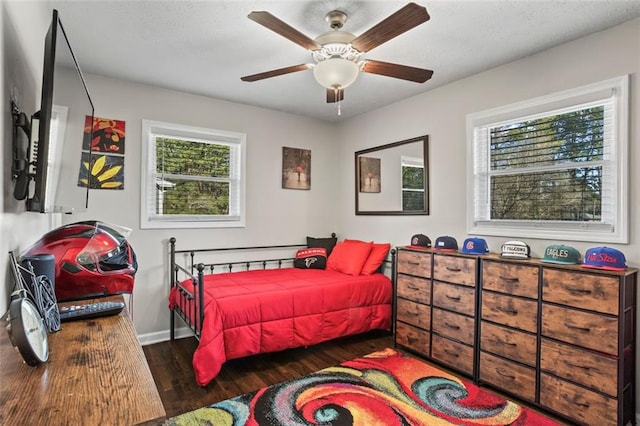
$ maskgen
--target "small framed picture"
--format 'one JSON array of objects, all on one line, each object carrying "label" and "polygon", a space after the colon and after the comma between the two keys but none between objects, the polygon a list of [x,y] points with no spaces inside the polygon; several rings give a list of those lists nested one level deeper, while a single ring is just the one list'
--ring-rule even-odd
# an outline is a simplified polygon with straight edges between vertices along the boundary
[{"label": "small framed picture", "polygon": [[282,188],[287,189],[292,189],[309,190],[311,186],[311,151],[304,149],[283,147],[282,162]]},{"label": "small framed picture", "polygon": [[361,156],[359,158],[359,190],[363,193],[381,193],[381,160],[378,158],[365,157]]}]

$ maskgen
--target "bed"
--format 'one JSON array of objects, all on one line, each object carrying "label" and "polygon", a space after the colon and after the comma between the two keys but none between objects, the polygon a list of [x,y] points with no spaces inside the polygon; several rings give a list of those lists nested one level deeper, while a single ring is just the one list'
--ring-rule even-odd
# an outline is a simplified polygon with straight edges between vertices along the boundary
[{"label": "bed", "polygon": [[[169,297],[169,308],[171,312],[170,338],[175,340],[176,316],[186,324],[199,342],[192,358],[196,382],[204,387],[215,378],[226,361],[253,355],[312,345],[341,337],[377,330],[391,330],[393,317],[395,252],[388,244],[349,240],[338,241],[333,237],[318,239],[307,237],[307,244],[252,247],[176,250],[176,238],[170,238],[171,286]],[[257,254],[264,256],[277,251],[278,257],[253,259]],[[234,260],[215,261],[216,256]]]}]

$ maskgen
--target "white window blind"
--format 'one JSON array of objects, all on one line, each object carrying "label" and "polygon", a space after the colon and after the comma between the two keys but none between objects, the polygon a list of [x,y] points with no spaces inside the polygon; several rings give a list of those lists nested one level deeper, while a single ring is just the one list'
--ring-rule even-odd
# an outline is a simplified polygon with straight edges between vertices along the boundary
[{"label": "white window blind", "polygon": [[244,225],[245,180],[244,176],[246,135],[216,130],[143,120],[143,138],[145,150],[143,157],[144,178],[142,184],[144,198],[141,210],[141,228],[150,228],[238,227]]},{"label": "white window blind", "polygon": [[515,105],[470,115],[467,120],[470,176],[468,180],[468,229],[470,234],[477,234],[562,239],[583,241],[628,242],[627,185],[627,169],[628,77],[623,77]]}]

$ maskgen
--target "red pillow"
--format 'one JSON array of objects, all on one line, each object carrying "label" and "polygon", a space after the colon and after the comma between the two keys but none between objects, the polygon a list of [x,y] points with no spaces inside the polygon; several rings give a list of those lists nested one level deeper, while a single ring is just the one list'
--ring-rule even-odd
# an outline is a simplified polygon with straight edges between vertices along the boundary
[{"label": "red pillow", "polygon": [[[378,271],[383,262],[386,258],[390,249],[390,243],[372,243],[372,249],[361,271],[360,275],[370,275]],[[348,243],[357,242],[364,243],[360,240],[355,240],[345,239],[344,241]]]},{"label": "red pillow", "polygon": [[338,242],[327,259],[326,269],[333,270],[347,274],[354,275],[360,275],[361,271],[372,249],[373,244],[360,241],[348,241]]},{"label": "red pillow", "polygon": [[386,258],[390,249],[390,243],[373,243],[371,251],[361,271],[361,275],[370,275],[378,271],[383,262]]}]

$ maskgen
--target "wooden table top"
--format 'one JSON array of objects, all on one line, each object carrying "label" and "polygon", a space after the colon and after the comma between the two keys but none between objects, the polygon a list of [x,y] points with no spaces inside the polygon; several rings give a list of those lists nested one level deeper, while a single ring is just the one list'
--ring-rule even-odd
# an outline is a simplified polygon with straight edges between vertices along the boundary
[{"label": "wooden table top", "polygon": [[[125,308],[119,315],[62,323],[62,330],[48,335],[49,361],[36,367],[27,366],[17,348],[13,347],[5,330],[0,330],[0,425],[33,424],[62,425],[129,425],[162,420],[165,416],[165,411],[132,323]],[[122,296],[112,296],[105,298],[63,303],[59,305],[81,304],[107,300],[122,301]],[[8,324],[6,316],[1,319],[4,327]]]}]

